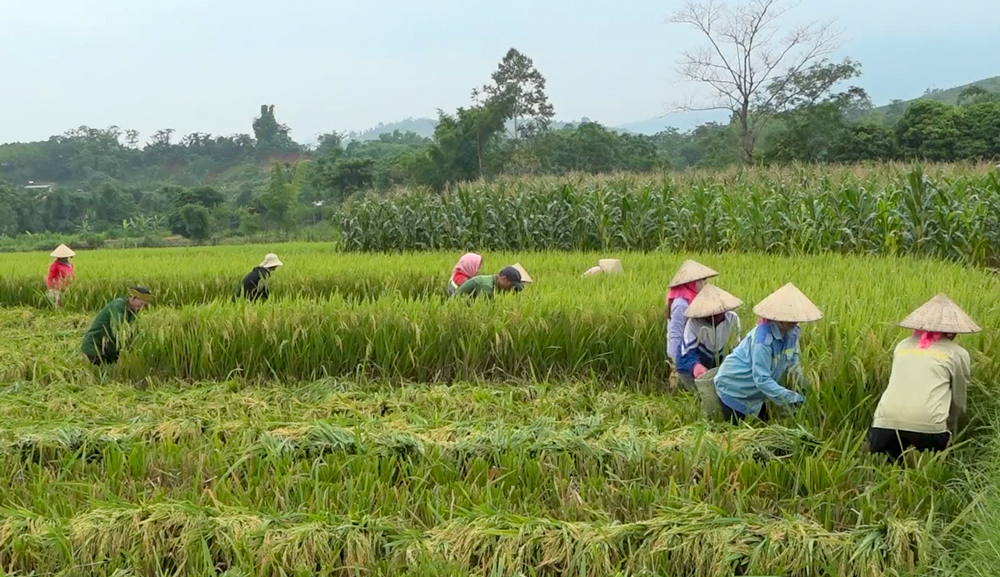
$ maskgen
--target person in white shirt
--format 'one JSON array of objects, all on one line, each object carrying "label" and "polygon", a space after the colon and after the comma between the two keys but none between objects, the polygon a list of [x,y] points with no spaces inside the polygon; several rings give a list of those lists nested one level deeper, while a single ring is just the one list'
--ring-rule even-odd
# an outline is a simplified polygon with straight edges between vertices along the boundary
[{"label": "person in white shirt", "polygon": [[740,320],[738,315],[733,311],[742,304],[741,300],[715,285],[706,284],[683,313],[686,319],[676,368],[680,385],[687,390],[695,390],[695,380],[709,370],[718,367],[724,357],[731,334],[740,334]]}]

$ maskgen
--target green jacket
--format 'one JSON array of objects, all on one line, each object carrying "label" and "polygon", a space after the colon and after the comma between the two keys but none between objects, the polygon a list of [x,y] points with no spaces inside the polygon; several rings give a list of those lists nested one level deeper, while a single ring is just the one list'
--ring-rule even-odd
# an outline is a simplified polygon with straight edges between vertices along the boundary
[{"label": "green jacket", "polygon": [[123,298],[114,299],[100,311],[95,318],[90,328],[84,335],[82,347],[83,353],[90,356],[96,356],[109,357],[118,353],[118,345],[116,331],[122,324],[132,322],[136,314],[128,307],[128,298]]},{"label": "green jacket", "polygon": [[480,275],[467,280],[454,292],[453,297],[467,295],[475,298],[481,295],[492,298],[496,290],[495,275]]}]

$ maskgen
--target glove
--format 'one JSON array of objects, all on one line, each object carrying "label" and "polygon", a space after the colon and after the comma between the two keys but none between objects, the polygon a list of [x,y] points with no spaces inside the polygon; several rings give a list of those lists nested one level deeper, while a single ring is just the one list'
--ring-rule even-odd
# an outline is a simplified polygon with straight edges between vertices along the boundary
[{"label": "glove", "polygon": [[789,401],[789,406],[796,408],[800,406],[804,403],[804,397],[799,393],[793,391],[793,397]]},{"label": "glove", "polygon": [[692,371],[694,378],[698,378],[705,374],[708,370],[702,364],[698,363],[694,367]]}]

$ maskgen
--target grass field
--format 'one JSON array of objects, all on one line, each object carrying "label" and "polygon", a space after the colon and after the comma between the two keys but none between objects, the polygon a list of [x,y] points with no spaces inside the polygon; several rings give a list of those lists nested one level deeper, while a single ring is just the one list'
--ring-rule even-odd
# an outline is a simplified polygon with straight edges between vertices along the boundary
[{"label": "grass field", "polygon": [[[802,333],[807,403],[798,414],[780,413],[770,426],[738,427],[704,421],[694,396],[669,392],[663,360],[663,287],[684,255],[621,253],[627,273],[619,278],[581,278],[599,255],[571,253],[486,254],[486,270],[519,260],[537,280],[521,295],[474,303],[444,300],[443,285],[457,254],[341,255],[321,245],[281,245],[275,248],[287,265],[274,276],[272,302],[253,306],[231,302],[239,279],[269,248],[261,246],[84,252],[76,259],[79,281],[64,312],[45,308],[40,283],[48,258],[37,254],[5,255],[5,274],[0,279],[0,518],[0,570],[23,575],[658,575],[712,577],[747,575],[866,577],[950,574],[991,575],[997,561],[995,383],[999,343],[992,328],[961,341],[972,353],[971,420],[960,444],[946,454],[914,456],[907,467],[891,466],[863,450],[865,431],[890,365],[892,347],[904,333],[893,324],[936,292],[946,291],[986,328],[998,325],[997,280],[994,275],[934,261],[831,256],[784,258],[755,255],[696,256],[723,273],[717,283],[747,301],[740,314],[746,331],[754,322],[750,306],[786,281],[794,281],[827,315]],[[133,281],[148,284],[163,297],[141,315],[121,365],[102,373],[86,365],[78,351],[80,337],[98,307]]]}]

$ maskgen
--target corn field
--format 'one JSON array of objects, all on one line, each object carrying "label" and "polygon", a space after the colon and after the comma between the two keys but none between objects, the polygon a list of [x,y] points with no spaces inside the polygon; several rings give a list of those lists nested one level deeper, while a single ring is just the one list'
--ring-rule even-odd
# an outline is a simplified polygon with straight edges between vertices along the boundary
[{"label": "corn field", "polygon": [[[525,292],[482,301],[448,300],[443,291],[457,253],[343,254],[321,245],[290,245],[80,252],[65,311],[50,310],[39,287],[48,259],[40,254],[5,255],[0,301],[0,571],[16,575],[443,576],[670,575],[704,577],[747,575],[879,577],[992,574],[997,546],[995,379],[1000,344],[993,329],[959,339],[972,352],[971,422],[955,447],[943,454],[912,455],[904,467],[865,452],[865,434],[891,365],[891,350],[904,333],[894,323],[937,292],[945,291],[986,328],[1000,324],[1000,280],[990,273],[928,258],[821,255],[531,252],[485,253],[484,273],[518,261],[535,277]],[[747,302],[739,311],[745,331],[753,327],[752,305],[791,280],[825,312],[824,320],[804,327],[802,339],[806,403],[798,413],[778,411],[772,424],[737,427],[705,420],[695,395],[670,391],[663,357],[664,285],[682,260],[692,256],[722,272],[717,283]],[[79,354],[80,338],[97,309],[134,282],[152,286],[158,298],[135,322],[119,365],[95,370]],[[273,275],[269,302],[254,304],[233,301],[241,276],[273,249],[286,264]],[[586,278],[581,273],[605,255],[622,259],[623,275]]]},{"label": "corn field", "polygon": [[938,170],[931,177],[918,168],[897,167],[868,172],[817,168],[685,176],[590,178],[574,180],[520,180],[461,185],[445,196],[419,193],[363,199],[345,206],[338,219],[344,251],[479,250],[643,251],[750,252],[788,255],[830,253],[897,256],[902,255],[930,256],[992,266],[1000,265],[1000,172],[994,169]]}]

